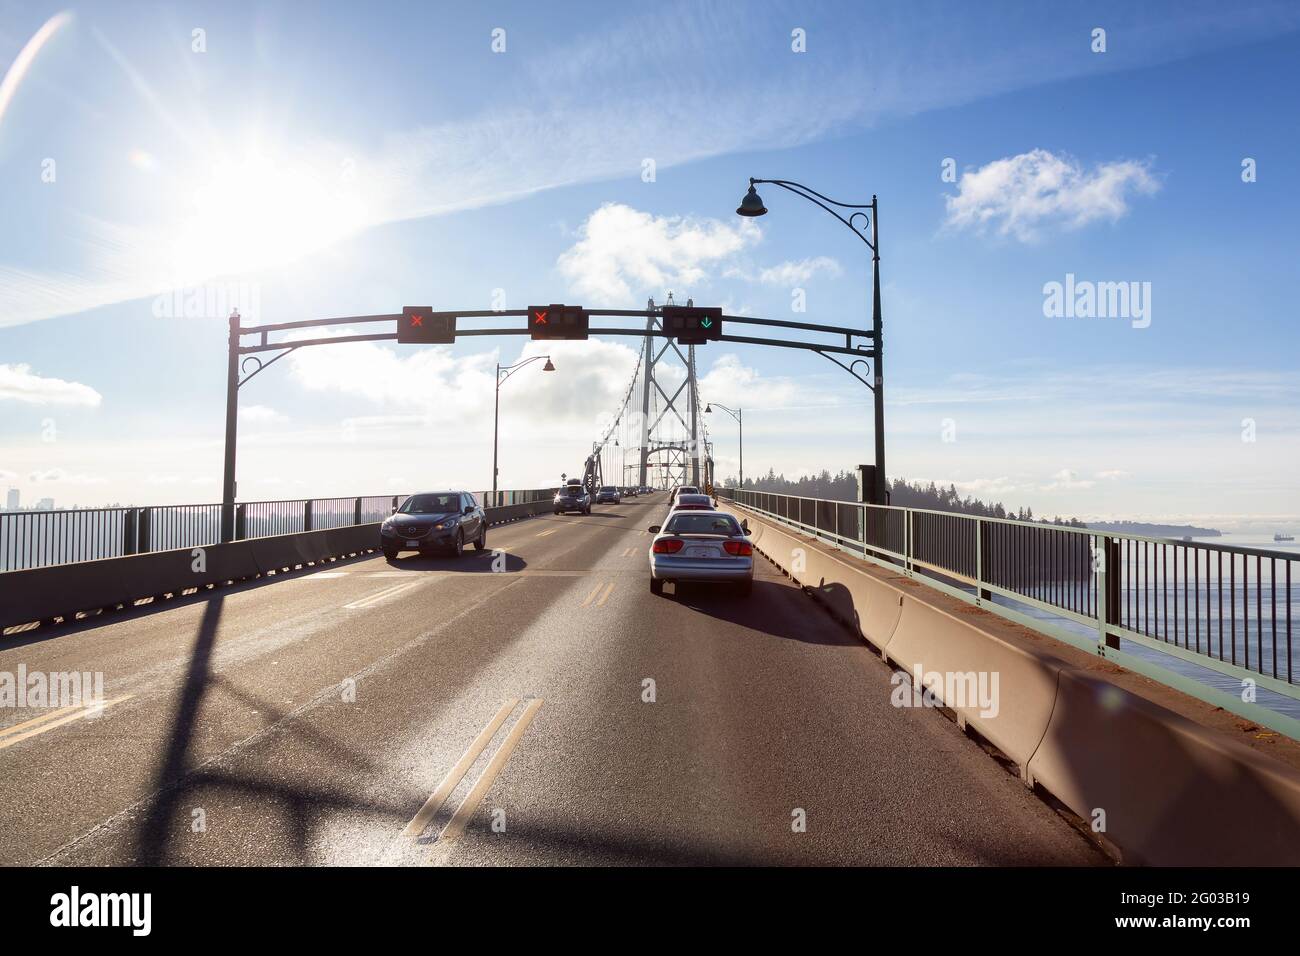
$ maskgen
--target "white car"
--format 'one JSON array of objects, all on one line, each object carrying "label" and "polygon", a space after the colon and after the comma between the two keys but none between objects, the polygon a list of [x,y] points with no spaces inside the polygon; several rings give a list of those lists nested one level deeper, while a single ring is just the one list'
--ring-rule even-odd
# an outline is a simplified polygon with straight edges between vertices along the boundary
[{"label": "white car", "polygon": [[665,581],[681,581],[723,584],[734,587],[741,596],[751,594],[753,578],[753,549],[748,537],[746,524],[723,512],[699,510],[672,511],[663,526],[653,525],[648,530],[655,535],[649,553],[650,589],[653,594],[662,595]]}]

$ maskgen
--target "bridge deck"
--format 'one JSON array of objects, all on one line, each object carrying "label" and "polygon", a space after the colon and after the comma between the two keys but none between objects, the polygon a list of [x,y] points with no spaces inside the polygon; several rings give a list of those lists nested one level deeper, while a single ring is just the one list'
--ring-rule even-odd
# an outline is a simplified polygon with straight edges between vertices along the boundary
[{"label": "bridge deck", "polygon": [[[697,591],[660,599],[647,590],[645,528],[663,513],[663,495],[577,516],[522,521],[491,531],[488,545],[508,551],[505,571],[493,574],[491,554],[452,559],[359,559],[187,598],[165,606],[11,638],[0,649],[0,671],[103,671],[109,707],[98,719],[50,720],[4,734],[43,712],[12,710],[0,717],[0,798],[10,825],[0,828],[0,863],[669,863],[1106,864],[1098,850],[937,713],[891,706],[890,671],[863,643],[850,638],[764,561],[749,601]],[[791,832],[795,809],[806,811],[807,833]],[[654,681],[655,703],[642,701],[647,679]]]}]

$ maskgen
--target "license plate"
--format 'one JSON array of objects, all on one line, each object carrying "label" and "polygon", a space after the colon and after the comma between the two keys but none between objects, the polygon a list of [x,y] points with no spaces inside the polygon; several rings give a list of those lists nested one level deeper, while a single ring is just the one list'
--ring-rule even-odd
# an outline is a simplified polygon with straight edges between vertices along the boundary
[{"label": "license plate", "polygon": [[716,550],[711,548],[699,547],[687,549],[687,555],[691,557],[701,557],[703,558],[716,556]]},{"label": "license plate", "polygon": [[419,548],[419,540],[407,540],[405,543],[408,548]]}]

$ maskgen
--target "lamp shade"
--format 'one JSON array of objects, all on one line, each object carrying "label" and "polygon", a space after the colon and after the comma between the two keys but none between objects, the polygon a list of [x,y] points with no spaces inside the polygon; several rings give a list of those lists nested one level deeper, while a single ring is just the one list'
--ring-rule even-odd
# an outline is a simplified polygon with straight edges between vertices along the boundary
[{"label": "lamp shade", "polygon": [[761,198],[757,193],[755,187],[751,184],[745,196],[736,211],[738,215],[749,217],[757,217],[768,213]]}]

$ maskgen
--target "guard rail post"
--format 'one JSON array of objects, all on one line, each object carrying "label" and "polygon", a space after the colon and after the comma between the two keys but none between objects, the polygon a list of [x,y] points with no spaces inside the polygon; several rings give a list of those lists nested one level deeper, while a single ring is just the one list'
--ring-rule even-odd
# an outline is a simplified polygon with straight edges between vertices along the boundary
[{"label": "guard rail post", "polygon": [[123,516],[123,544],[122,551],[123,555],[133,555],[137,553],[138,542],[137,519],[138,513],[137,509],[127,509]]}]

